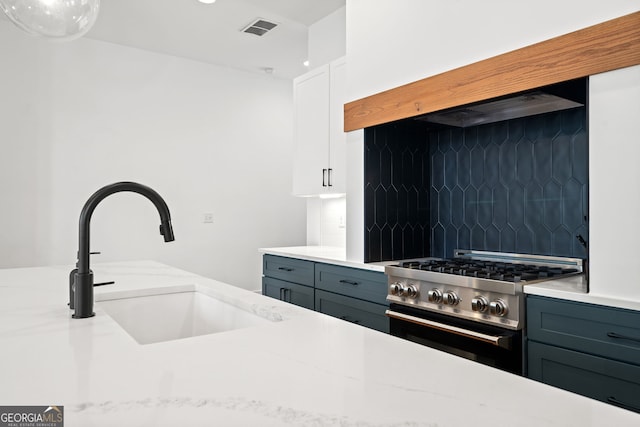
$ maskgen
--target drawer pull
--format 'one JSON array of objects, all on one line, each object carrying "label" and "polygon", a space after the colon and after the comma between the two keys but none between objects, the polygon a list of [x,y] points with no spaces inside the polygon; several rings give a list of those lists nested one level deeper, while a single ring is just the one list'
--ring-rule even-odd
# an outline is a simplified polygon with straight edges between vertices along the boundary
[{"label": "drawer pull", "polygon": [[356,286],[360,283],[359,282],[347,280],[345,279],[341,279],[343,280],[339,280],[339,283],[347,284],[351,285]]},{"label": "drawer pull", "polygon": [[640,407],[634,406],[621,402],[614,397],[612,396],[611,396],[607,398],[607,402],[611,404],[622,408],[625,409],[637,412],[640,412]]},{"label": "drawer pull", "polygon": [[619,334],[614,332],[609,332],[608,331],[607,336],[611,338],[622,339],[633,341],[640,343],[640,338],[630,336],[626,335]]},{"label": "drawer pull", "polygon": [[280,288],[280,300],[286,302],[291,302],[291,296],[290,294],[291,290],[287,288]]},{"label": "drawer pull", "polygon": [[291,272],[295,270],[293,268],[283,267],[278,267],[278,270],[286,271],[287,272]]}]

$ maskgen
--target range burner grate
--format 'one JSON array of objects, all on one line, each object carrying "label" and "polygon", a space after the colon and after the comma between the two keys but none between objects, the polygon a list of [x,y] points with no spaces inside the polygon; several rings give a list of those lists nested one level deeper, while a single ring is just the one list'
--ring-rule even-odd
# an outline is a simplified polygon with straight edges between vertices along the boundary
[{"label": "range burner grate", "polygon": [[446,259],[444,260],[434,259],[428,260],[416,260],[403,262],[399,265],[405,268],[474,277],[505,281],[517,283],[521,281],[529,281],[557,277],[575,273],[579,271],[577,268],[566,268],[492,261],[461,259]]}]

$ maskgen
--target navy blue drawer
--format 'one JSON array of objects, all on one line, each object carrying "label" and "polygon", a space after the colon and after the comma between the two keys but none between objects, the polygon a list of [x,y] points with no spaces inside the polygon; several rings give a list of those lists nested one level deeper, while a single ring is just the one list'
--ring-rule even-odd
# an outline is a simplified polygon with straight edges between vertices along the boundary
[{"label": "navy blue drawer", "polygon": [[356,299],[320,290],[315,290],[315,307],[316,311],[376,330],[387,333],[389,332],[389,321],[385,314],[386,306]]},{"label": "navy blue drawer", "polygon": [[314,287],[314,263],[310,261],[270,255],[264,255],[263,260],[263,275],[269,277]]},{"label": "navy blue drawer", "polygon": [[534,296],[528,296],[527,301],[527,317],[528,339],[621,361],[640,365],[640,312]]},{"label": "navy blue drawer", "polygon": [[529,378],[557,387],[634,411],[640,413],[640,366],[614,361],[591,355],[530,341],[528,352],[529,356],[528,363]]},{"label": "navy blue drawer", "polygon": [[268,296],[312,310],[314,309],[314,288],[289,282],[267,277],[262,277],[262,294]]},{"label": "navy blue drawer", "polygon": [[387,279],[384,273],[326,264],[317,263],[315,274],[315,287],[319,289],[356,298],[380,304],[389,305],[386,301],[387,291]]}]

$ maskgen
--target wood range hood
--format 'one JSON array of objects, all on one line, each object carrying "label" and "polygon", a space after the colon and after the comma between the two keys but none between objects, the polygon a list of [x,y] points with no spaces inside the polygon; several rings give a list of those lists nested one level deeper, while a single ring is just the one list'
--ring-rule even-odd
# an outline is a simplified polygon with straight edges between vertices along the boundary
[{"label": "wood range hood", "polygon": [[500,55],[417,81],[345,104],[344,109],[344,131],[351,131],[394,121],[519,93],[596,74],[640,64],[640,11]]}]

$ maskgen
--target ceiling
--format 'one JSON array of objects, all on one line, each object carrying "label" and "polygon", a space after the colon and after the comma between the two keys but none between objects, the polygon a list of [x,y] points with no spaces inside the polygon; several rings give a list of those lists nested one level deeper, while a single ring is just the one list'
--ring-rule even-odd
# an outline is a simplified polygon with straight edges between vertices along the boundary
[{"label": "ceiling", "polygon": [[[265,73],[271,69],[274,77],[290,79],[307,71],[303,63],[307,58],[307,35],[309,26],[345,5],[345,0],[218,0],[212,4],[203,4],[195,0],[101,0],[99,17],[94,26],[85,37],[244,70],[251,72]],[[279,24],[274,29],[261,37],[240,31],[259,18]]]}]

